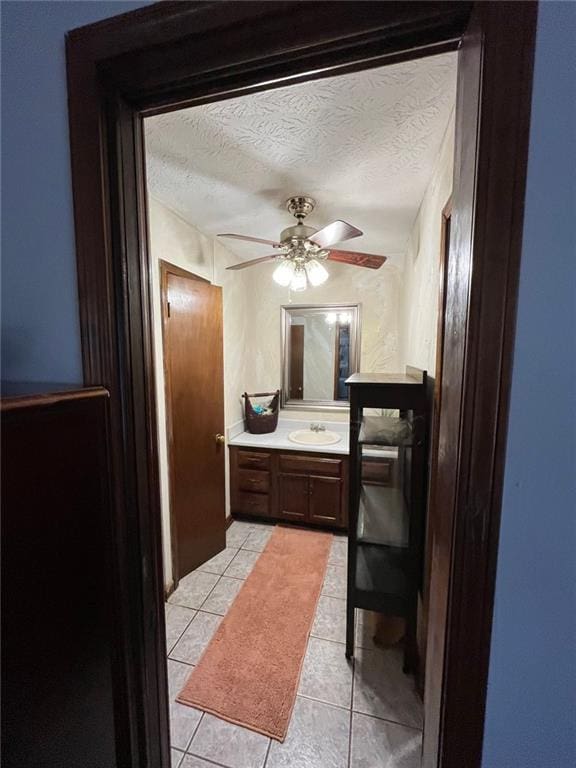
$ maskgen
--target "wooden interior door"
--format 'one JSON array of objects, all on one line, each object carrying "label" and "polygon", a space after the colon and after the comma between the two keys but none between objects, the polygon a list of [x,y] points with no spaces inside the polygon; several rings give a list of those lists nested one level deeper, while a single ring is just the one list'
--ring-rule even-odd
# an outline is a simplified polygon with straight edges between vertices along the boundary
[{"label": "wooden interior door", "polygon": [[220,288],[183,270],[162,263],[162,291],[164,354],[166,382],[166,403],[170,473],[170,490],[173,572],[175,582],[225,548],[225,477],[222,296]]},{"label": "wooden interior door", "polygon": [[290,328],[290,341],[289,380],[290,386],[289,399],[303,399],[304,352],[304,325],[292,325]]}]

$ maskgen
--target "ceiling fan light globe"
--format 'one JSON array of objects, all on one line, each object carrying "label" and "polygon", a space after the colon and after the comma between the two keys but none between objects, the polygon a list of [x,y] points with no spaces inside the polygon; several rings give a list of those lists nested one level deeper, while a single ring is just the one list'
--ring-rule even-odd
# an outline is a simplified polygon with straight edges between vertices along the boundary
[{"label": "ceiling fan light globe", "polygon": [[274,281],[279,285],[283,287],[288,287],[292,282],[294,275],[294,265],[291,261],[283,260],[275,269],[272,276]]},{"label": "ceiling fan light globe", "polygon": [[304,291],[307,286],[307,281],[306,272],[303,267],[300,266],[294,270],[294,274],[290,284],[290,290],[296,292]]},{"label": "ceiling fan light globe", "polygon": [[305,266],[308,279],[311,285],[315,287],[322,285],[328,278],[329,274],[325,267],[320,262],[315,259],[312,259],[307,262]]}]

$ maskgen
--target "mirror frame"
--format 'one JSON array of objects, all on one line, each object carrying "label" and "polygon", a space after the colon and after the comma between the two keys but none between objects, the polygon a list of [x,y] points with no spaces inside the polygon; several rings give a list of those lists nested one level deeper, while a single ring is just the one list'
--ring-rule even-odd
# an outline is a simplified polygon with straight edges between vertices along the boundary
[{"label": "mirror frame", "polygon": [[351,312],[350,333],[350,375],[359,371],[360,365],[361,339],[361,303],[328,303],[326,304],[290,304],[281,306],[281,360],[282,374],[281,397],[281,408],[287,410],[307,410],[311,411],[340,410],[349,408],[349,401],[325,400],[292,400],[287,397],[289,390],[289,322],[291,314],[295,311],[305,310],[309,313],[323,313],[327,311],[344,311]]}]

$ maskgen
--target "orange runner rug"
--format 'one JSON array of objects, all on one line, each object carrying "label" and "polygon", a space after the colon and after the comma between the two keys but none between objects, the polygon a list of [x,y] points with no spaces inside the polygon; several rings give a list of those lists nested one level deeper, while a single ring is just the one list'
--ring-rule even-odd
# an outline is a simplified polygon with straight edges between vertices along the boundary
[{"label": "orange runner rug", "polygon": [[199,708],[226,720],[282,741],[286,735],[297,691],[308,639],[321,590],[330,550],[332,534],[305,530],[277,527],[184,687],[177,698],[179,702]]}]

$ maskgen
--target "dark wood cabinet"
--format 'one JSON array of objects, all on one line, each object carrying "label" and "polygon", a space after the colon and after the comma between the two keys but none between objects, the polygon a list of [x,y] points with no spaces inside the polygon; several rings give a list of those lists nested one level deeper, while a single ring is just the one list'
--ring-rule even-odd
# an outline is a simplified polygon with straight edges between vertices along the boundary
[{"label": "dark wood cabinet", "polygon": [[347,529],[348,457],[325,454],[272,450],[247,449],[230,446],[230,480],[231,514],[237,517],[262,517],[267,519],[341,529]]},{"label": "dark wood cabinet", "polygon": [[41,765],[62,768],[114,768],[127,764],[117,757],[117,726],[118,706],[116,601],[111,565],[114,522],[110,498],[107,420],[108,392],[99,388],[48,392],[24,396],[23,392],[38,391],[38,384],[28,387],[12,385],[2,399],[2,725],[3,765],[30,768]]}]

